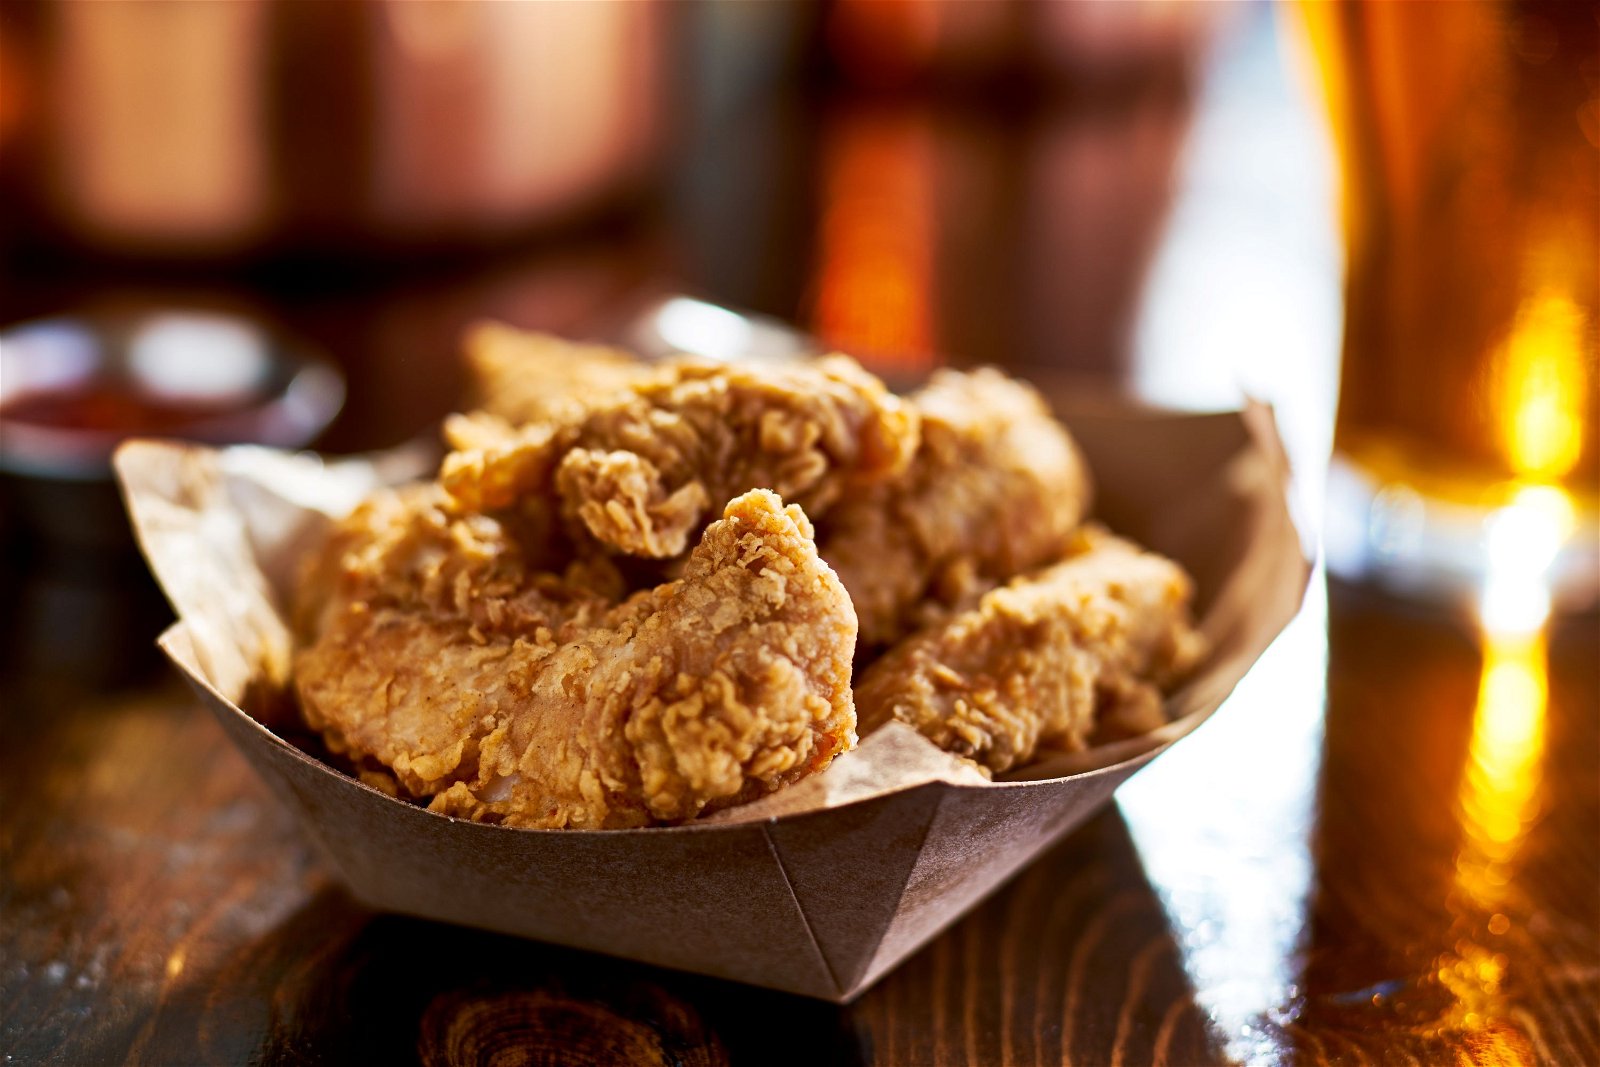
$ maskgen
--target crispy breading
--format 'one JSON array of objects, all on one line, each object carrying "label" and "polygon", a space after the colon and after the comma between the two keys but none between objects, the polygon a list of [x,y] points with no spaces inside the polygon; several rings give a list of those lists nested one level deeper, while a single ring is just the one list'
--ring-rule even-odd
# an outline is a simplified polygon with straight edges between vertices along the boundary
[{"label": "crispy breading", "polygon": [[[465,452],[503,450],[516,445],[520,428],[573,423],[661,369],[622,349],[570,341],[538,331],[526,331],[487,320],[470,327],[463,340],[463,353],[469,380],[470,411],[449,415],[444,424],[444,439],[454,451]],[[525,428],[523,432],[536,437],[547,431]],[[492,497],[498,495],[491,489],[481,495]]]},{"label": "crispy breading", "polygon": [[1091,490],[1087,468],[1076,446],[1033,388],[987,367],[973,372],[940,371],[910,399],[921,420],[921,443],[904,474],[856,492],[817,519],[820,551],[839,574],[856,605],[864,648],[885,645],[911,631],[935,612],[1026,570],[1058,558],[1089,509]]},{"label": "crispy breading", "polygon": [[332,529],[320,550],[305,561],[297,586],[292,617],[297,640],[305,644],[327,629],[332,614],[353,603],[429,611],[440,616],[460,616],[487,628],[516,624],[514,613],[524,602],[539,620],[558,607],[573,611],[622,599],[627,587],[615,566],[605,557],[574,558],[560,554],[559,539],[518,512],[495,516],[456,514],[437,483],[426,482],[377,491]]},{"label": "crispy breading", "polygon": [[[575,423],[538,422],[515,428],[494,416],[457,417],[447,427],[457,451],[445,462],[444,482],[462,509],[518,507],[532,516],[560,511],[578,539],[628,554],[670,559],[692,538],[711,499],[758,485],[800,499],[818,525],[820,549],[851,592],[866,648],[886,646],[954,602],[1058,556],[1090,505],[1090,479],[1078,450],[1034,389],[992,369],[941,372],[897,410],[876,381],[840,356],[782,367],[729,369],[690,361],[670,362],[583,411]],[[848,434],[820,430],[845,414],[862,417],[862,403],[885,405],[873,424],[893,457],[889,464],[863,461],[886,450],[850,449]]]},{"label": "crispy breading", "polygon": [[482,322],[472,326],[464,337],[463,350],[470,383],[470,396],[476,410],[512,425],[569,419],[613,394],[623,391],[650,372],[650,365],[623,349],[569,341],[546,333],[520,330],[497,322]]},{"label": "crispy breading", "polygon": [[525,827],[607,828],[677,821],[758,796],[820,769],[856,741],[850,679],[856,627],[847,594],[815,550],[810,525],[802,510],[758,489],[732,500],[689,555],[682,578],[615,602],[606,596],[605,562],[583,561],[562,576],[529,571],[513,530],[492,517],[451,515],[435,487],[376,497],[344,522],[330,542],[329,560],[308,572],[310,610],[299,620],[312,637],[295,659],[296,686],[306,719],[335,752],[390,772],[401,791],[446,814]]},{"label": "crispy breading", "polygon": [[900,642],[865,671],[855,690],[863,733],[894,718],[912,725],[940,747],[963,756],[996,774],[1031,760],[1041,747],[1078,751],[1097,739],[1146,731],[1164,722],[1160,691],[1187,671],[1203,652],[1203,642],[1190,623],[1191,582],[1174,562],[1096,529],[1087,528],[1070,558],[983,594],[974,605]]},{"label": "crispy breading", "polygon": [[[818,770],[854,743],[857,702],[867,728],[897,718],[993,773],[1027,762],[1043,747],[1073,749],[1150,729],[1164,721],[1160,689],[1188,669],[1202,646],[1189,621],[1190,581],[1176,564],[1081,523],[1090,505],[1090,478],[1077,448],[1034,390],[996,371],[942,372],[906,401],[843,356],[776,365],[720,364],[689,358],[642,366],[617,353],[486,327],[468,343],[488,410],[451,418],[446,433],[454,448],[435,483],[376,495],[337,528],[308,570],[296,606],[296,685],[308,723],[365,778],[448,814],[518,826],[606,828],[679,821],[750,799]],[[850,692],[859,615],[861,642],[881,654]],[[708,527],[712,505],[737,496]]]},{"label": "crispy breading", "polygon": [[709,508],[751,488],[766,488],[803,507],[809,515],[821,514],[839,498],[903,471],[917,445],[919,424],[911,408],[847,357],[838,356],[779,365],[719,364],[688,358],[667,361],[620,393],[568,412],[572,416],[531,423],[506,435],[485,422],[452,424],[453,438],[464,445],[445,459],[440,480],[465,513],[554,504],[574,537],[614,552],[657,559],[669,559],[683,553],[706,520]]}]

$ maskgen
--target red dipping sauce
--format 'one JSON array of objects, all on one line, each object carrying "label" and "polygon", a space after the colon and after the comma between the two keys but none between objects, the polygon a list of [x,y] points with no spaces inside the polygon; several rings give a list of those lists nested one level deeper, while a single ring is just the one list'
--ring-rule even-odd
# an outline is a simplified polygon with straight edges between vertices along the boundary
[{"label": "red dipping sauce", "polygon": [[0,420],[73,430],[88,431],[126,436],[181,436],[187,426],[242,410],[247,404],[220,402],[182,402],[121,389],[106,383],[89,383],[82,386],[54,393],[38,393],[18,397],[0,404]]},{"label": "red dipping sauce", "polygon": [[311,358],[264,327],[243,317],[196,311],[163,311],[113,317],[47,319],[20,325],[0,333],[0,470],[24,476],[92,480],[108,478],[110,456],[120,441],[135,436],[176,437],[212,443],[255,443],[288,448],[303,447],[325,428],[343,402],[343,379],[329,363]]}]

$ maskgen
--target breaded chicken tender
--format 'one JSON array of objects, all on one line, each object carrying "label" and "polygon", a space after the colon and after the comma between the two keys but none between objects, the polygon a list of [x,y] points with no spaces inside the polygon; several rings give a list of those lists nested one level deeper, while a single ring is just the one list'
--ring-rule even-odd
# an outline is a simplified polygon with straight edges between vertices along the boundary
[{"label": "breaded chicken tender", "polygon": [[512,426],[535,422],[569,420],[616,393],[622,392],[651,372],[651,366],[623,349],[569,341],[546,333],[522,330],[494,322],[481,322],[468,329],[463,347],[475,410]]},{"label": "breaded chicken tender", "polygon": [[616,553],[664,560],[683,554],[706,521],[709,507],[751,488],[767,488],[815,515],[861,488],[897,475],[905,468],[918,442],[918,420],[910,407],[845,356],[778,365],[720,364],[689,358],[667,361],[620,392],[512,430],[482,421],[454,421],[447,429],[457,449],[445,460],[440,479],[461,512],[489,512],[514,506],[536,510],[551,503],[574,537]]},{"label": "breaded chicken tender", "polygon": [[[801,500],[818,525],[820,548],[852,594],[866,648],[886,646],[961,598],[1058,557],[1091,503],[1090,477],[1074,444],[1034,389],[995,370],[942,371],[906,402],[894,402],[871,377],[841,357],[782,366],[731,368],[681,361],[622,380],[608,363],[595,371],[609,384],[587,393],[594,401],[552,401],[546,412],[565,412],[567,424],[550,417],[514,429],[497,415],[458,416],[448,427],[456,452],[446,461],[444,482],[462,509],[519,507],[528,515],[559,512],[580,536],[622,554],[671,559],[692,538],[710,495],[760,485]],[[829,419],[866,414],[884,448],[852,448],[847,434],[821,432]],[[564,371],[550,378],[555,398],[588,372]],[[618,449],[582,448],[583,439],[625,443]],[[522,366],[537,367],[542,357],[525,357]],[[587,359],[581,346],[571,352],[575,362]]]},{"label": "breaded chicken tender", "polygon": [[916,628],[933,613],[1026,570],[1059,558],[1090,507],[1091,487],[1088,470],[1075,444],[1033,388],[988,367],[972,372],[940,371],[910,399],[921,421],[921,444],[903,474],[867,487],[818,517],[819,548],[849,590],[860,620],[862,645],[884,646]]},{"label": "breaded chicken tender", "polygon": [[1069,558],[981,595],[976,604],[902,641],[873,663],[856,685],[856,696],[863,734],[892,719],[910,724],[943,749],[969,758],[991,773],[1002,772],[1031,760],[1041,747],[1078,751],[1095,741],[1145,732],[1165,722],[1160,691],[1191,668],[1203,651],[1203,642],[1190,623],[1191,582],[1177,563],[1090,527]]},{"label": "breaded chicken tender", "polygon": [[[618,351],[490,325],[474,329],[466,346],[481,409],[447,422],[448,455],[436,483],[378,492],[337,527],[306,571],[294,606],[296,687],[306,722],[366,780],[453,816],[523,827],[619,828],[678,822],[754,799],[821,769],[855,744],[858,706],[864,731],[897,719],[992,774],[1029,762],[1043,748],[1071,750],[1147,731],[1163,723],[1162,691],[1191,668],[1203,647],[1190,621],[1191,581],[1175,563],[1083,523],[1091,501],[1090,475],[1075,444],[1034,389],[995,370],[942,371],[905,400],[842,355],[780,364],[721,364],[687,357],[645,365]],[[851,693],[857,640],[870,653]]]},{"label": "breaded chicken tender", "polygon": [[856,741],[850,681],[856,626],[848,595],[816,551],[803,511],[760,489],[732,500],[690,553],[681,579],[638,593],[619,603],[607,595],[619,588],[603,561],[579,561],[559,575],[530,570],[514,527],[485,515],[454,515],[436,486],[379,494],[341,524],[323,557],[308,570],[297,622],[307,642],[295,658],[295,684],[305,718],[334,752],[392,776],[398,790],[445,814],[521,827],[612,828],[673,822],[748,800],[819,770]]}]

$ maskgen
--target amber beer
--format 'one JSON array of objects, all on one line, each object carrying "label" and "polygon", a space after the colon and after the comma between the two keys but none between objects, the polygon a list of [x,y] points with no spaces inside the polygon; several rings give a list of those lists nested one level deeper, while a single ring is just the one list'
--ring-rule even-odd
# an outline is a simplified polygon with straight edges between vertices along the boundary
[{"label": "amber beer", "polygon": [[1600,284],[1600,21],[1589,3],[1435,2],[1310,3],[1296,8],[1326,102],[1340,164],[1347,259],[1345,339],[1335,447],[1341,461],[1363,471],[1376,485],[1401,484],[1427,498],[1489,508],[1521,484],[1555,485],[1592,502],[1599,477],[1595,436],[1597,303]]}]

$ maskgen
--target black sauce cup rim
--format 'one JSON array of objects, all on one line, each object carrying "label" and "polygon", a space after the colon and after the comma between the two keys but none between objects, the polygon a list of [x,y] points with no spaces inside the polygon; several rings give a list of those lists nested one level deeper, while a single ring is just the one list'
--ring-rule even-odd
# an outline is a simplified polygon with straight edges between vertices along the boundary
[{"label": "black sauce cup rim", "polygon": [[[98,342],[91,365],[71,380],[74,387],[93,380],[124,383],[129,380],[119,372],[123,354],[114,332],[158,315],[191,314],[233,320],[261,337],[263,353],[268,361],[270,388],[257,398],[222,411],[200,415],[173,428],[169,435],[210,444],[257,444],[286,449],[308,446],[331,422],[345,403],[345,381],[337,366],[262,322],[244,316],[174,307],[119,320],[112,326],[93,317],[60,316],[21,322],[0,332],[0,345],[23,332],[54,324],[74,323],[89,328]],[[109,481],[112,477],[110,457],[119,442],[137,433],[62,427],[6,416],[4,403],[0,401],[0,471],[25,477],[78,481]],[[29,394],[18,390],[18,398]]]}]

